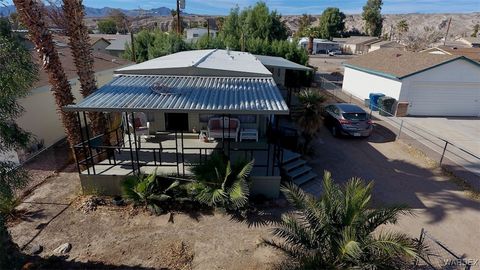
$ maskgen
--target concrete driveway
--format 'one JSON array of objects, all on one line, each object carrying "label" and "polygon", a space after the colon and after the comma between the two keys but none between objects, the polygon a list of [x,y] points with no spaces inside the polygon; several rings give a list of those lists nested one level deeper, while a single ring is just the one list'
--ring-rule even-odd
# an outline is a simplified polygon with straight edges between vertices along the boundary
[{"label": "concrete driveway", "polygon": [[[456,146],[448,145],[446,151],[446,157],[471,172],[478,176],[476,180],[480,182],[480,118],[465,118],[453,117],[449,118],[441,117],[403,117],[404,123],[408,123],[406,127],[410,126],[420,134],[416,134],[407,131],[410,137],[417,139],[422,143],[428,146],[433,150],[440,153],[444,150],[442,146],[446,143],[439,140],[435,140],[433,136],[434,135],[449,142]],[[418,127],[422,128],[425,132],[418,132]],[[476,156],[475,157],[459,149],[460,148]],[[419,135],[430,138],[430,140],[423,139]],[[433,143],[441,144],[439,146],[433,144]]]},{"label": "concrete driveway", "polygon": [[[418,237],[422,228],[424,228],[458,254],[465,255],[469,258],[480,259],[480,242],[478,238],[480,234],[480,202],[469,197],[466,191],[463,191],[446,176],[441,171],[434,162],[430,161],[423,155],[402,142],[394,141],[395,134],[383,126],[380,121],[371,137],[367,139],[342,138],[338,139],[333,137],[326,128],[321,129],[319,137],[316,143],[316,157],[310,162],[312,166],[319,175],[323,175],[323,170],[329,170],[337,182],[342,183],[354,176],[375,181],[373,200],[375,205],[406,204],[415,210],[415,216],[402,216],[395,228],[414,237]],[[317,195],[321,193],[321,179],[303,185],[304,189]]]}]

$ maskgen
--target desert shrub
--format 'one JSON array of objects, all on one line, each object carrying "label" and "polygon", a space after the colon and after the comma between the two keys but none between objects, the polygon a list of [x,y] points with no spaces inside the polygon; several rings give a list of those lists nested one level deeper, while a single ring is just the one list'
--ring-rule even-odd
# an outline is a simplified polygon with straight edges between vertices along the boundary
[{"label": "desert shrub", "polygon": [[162,214],[172,201],[181,197],[179,187],[181,183],[177,180],[172,180],[167,177],[161,176],[157,176],[156,172],[148,175],[134,176],[126,178],[122,183],[122,191],[125,198],[132,200],[135,204],[144,206],[146,209],[155,214]]},{"label": "desert shrub", "polygon": [[233,164],[223,155],[214,153],[207,161],[199,165],[194,166],[192,169],[196,182],[192,184],[192,190],[196,200],[209,206],[224,208],[228,210],[238,210],[246,206],[249,200],[249,190],[248,177],[253,167],[254,161],[240,161]]}]

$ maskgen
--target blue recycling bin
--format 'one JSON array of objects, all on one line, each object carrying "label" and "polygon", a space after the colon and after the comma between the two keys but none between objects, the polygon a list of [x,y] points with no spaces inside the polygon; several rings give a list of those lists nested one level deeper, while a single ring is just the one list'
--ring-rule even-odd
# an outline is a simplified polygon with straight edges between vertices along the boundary
[{"label": "blue recycling bin", "polygon": [[379,98],[385,96],[384,94],[380,93],[370,93],[369,96],[370,101],[370,105],[369,108],[374,111],[378,111],[379,109],[379,103],[378,105]]}]

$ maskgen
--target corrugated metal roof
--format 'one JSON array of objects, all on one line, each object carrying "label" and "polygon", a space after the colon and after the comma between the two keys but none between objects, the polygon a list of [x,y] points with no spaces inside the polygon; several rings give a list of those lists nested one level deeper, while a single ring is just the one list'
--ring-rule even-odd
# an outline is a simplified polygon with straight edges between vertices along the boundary
[{"label": "corrugated metal roof", "polygon": [[154,111],[187,112],[229,113],[236,114],[288,114],[288,108],[272,77],[230,77],[147,75],[123,75],[116,78],[76,105],[64,107],[66,111],[136,111]]},{"label": "corrugated metal roof", "polygon": [[292,70],[296,70],[311,71],[312,69],[306,66],[301,65],[281,57],[270,56],[260,55],[255,55],[260,61],[264,66],[271,67],[279,67]]}]

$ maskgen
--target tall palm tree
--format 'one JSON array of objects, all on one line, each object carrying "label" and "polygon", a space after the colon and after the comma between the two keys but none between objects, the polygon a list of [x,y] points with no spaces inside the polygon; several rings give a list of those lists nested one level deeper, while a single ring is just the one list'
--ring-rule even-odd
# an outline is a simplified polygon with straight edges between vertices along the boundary
[{"label": "tall palm tree", "polygon": [[306,153],[311,142],[315,137],[322,123],[321,120],[321,105],[324,100],[325,102],[325,97],[316,91],[310,90],[303,90],[298,94],[298,98],[301,104],[302,108],[302,113],[297,120],[297,122],[300,127],[304,141],[303,145],[302,152]]},{"label": "tall palm tree", "polygon": [[307,28],[306,28],[303,34],[307,36],[308,38],[307,50],[310,55],[313,54],[313,50],[314,38],[318,38],[320,36],[320,32],[318,28],[316,27],[309,27]]},{"label": "tall palm tree", "polygon": [[70,84],[61,63],[51,35],[45,23],[44,17],[42,13],[42,9],[39,2],[34,0],[13,0],[21,21],[27,27],[29,34],[29,39],[34,43],[43,68],[47,73],[49,78],[49,82],[52,86],[51,90],[53,93],[56,104],[71,148],[80,141],[80,135],[78,131],[79,123],[75,113],[62,111],[63,107],[74,103],[75,98],[72,93]]},{"label": "tall palm tree", "polygon": [[[81,0],[63,0],[63,12],[65,17],[69,19],[66,20],[66,32],[69,38],[69,44],[81,86],[80,92],[84,98],[88,96],[97,90],[94,67],[94,58],[92,54],[92,49],[87,27],[84,23],[84,7]],[[106,120],[103,113],[91,112],[88,115],[91,122],[92,129],[95,134],[101,134],[106,132]]]},{"label": "tall palm tree", "polygon": [[207,161],[202,164],[193,167],[192,172],[197,182],[193,185],[193,189],[196,194],[196,198],[199,202],[204,203],[210,206],[221,207],[233,210],[237,210],[243,207],[248,203],[249,189],[247,179],[253,167],[254,160],[249,162],[243,161],[232,164],[224,155],[214,153]]},{"label": "tall palm tree", "polygon": [[293,184],[288,184],[281,189],[288,201],[295,207],[296,211],[282,215],[282,219],[273,230],[273,235],[282,239],[282,241],[264,240],[264,243],[284,252],[294,260],[299,269],[399,269],[403,266],[409,264],[417,254],[415,241],[403,234],[387,231],[375,232],[379,226],[385,224],[395,224],[399,215],[410,213],[408,209],[402,206],[397,206],[373,209],[371,207],[371,197],[372,183],[365,184],[361,179],[353,178],[342,188],[334,183],[329,172],[325,172],[323,180],[323,194],[318,200]]}]

